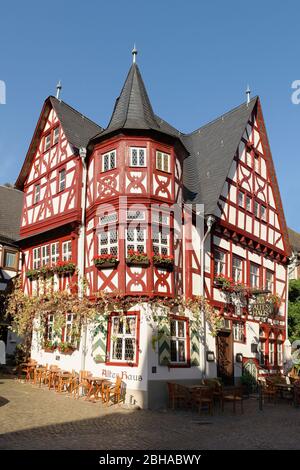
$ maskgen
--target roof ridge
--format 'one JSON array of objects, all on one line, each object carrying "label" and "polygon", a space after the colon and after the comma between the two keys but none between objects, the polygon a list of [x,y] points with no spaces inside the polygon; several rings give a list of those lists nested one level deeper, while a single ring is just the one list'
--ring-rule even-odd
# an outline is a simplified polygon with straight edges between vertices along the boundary
[{"label": "roof ridge", "polygon": [[[248,104],[245,102],[244,102],[239,105],[220,115],[216,118],[213,119],[207,123],[201,126],[195,130],[189,133],[183,134],[181,134],[185,137],[186,136],[190,136],[199,132],[199,130],[204,129],[204,128],[213,124],[219,120],[231,114],[246,105]],[[258,99],[259,96],[257,95],[251,99],[249,104]]]},{"label": "roof ridge", "polygon": [[102,129],[103,129],[103,127],[79,111],[72,106],[65,102],[65,101],[57,99],[55,96],[52,95],[51,94],[49,98],[53,99],[60,104],[63,104],[73,111],[79,115],[83,118],[87,120],[91,123]]}]

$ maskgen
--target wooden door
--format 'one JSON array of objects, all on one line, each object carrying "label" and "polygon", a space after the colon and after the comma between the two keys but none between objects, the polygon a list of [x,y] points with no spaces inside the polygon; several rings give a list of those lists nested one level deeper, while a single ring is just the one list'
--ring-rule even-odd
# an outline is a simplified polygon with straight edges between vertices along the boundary
[{"label": "wooden door", "polygon": [[234,380],[234,372],[233,349],[233,339],[232,332],[219,332],[216,338],[217,348],[217,371],[218,377],[220,377],[225,385],[231,385]]}]

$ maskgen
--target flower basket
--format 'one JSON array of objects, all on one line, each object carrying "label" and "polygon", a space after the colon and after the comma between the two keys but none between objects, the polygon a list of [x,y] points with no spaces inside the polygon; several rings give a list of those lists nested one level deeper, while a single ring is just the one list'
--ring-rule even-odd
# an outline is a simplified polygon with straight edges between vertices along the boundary
[{"label": "flower basket", "polygon": [[76,266],[74,262],[70,261],[60,261],[62,262],[58,262],[53,268],[53,272],[57,273],[57,274],[61,275],[65,274],[66,275],[72,274],[75,272]]},{"label": "flower basket", "polygon": [[224,291],[232,291],[232,287],[233,281],[225,276],[219,275],[220,276],[216,276],[214,282],[215,287],[219,288]]},{"label": "flower basket", "polygon": [[153,264],[154,266],[162,268],[169,270],[172,270],[174,265],[174,260],[173,256],[168,255],[154,254],[152,258]]},{"label": "flower basket", "polygon": [[109,254],[101,254],[103,255],[98,255],[93,258],[94,265],[99,269],[109,268],[113,268],[117,266],[119,262],[119,261],[115,255]]},{"label": "flower basket", "polygon": [[72,354],[76,349],[77,348],[73,345],[69,343],[60,343],[58,346],[58,350],[63,354]]},{"label": "flower basket", "polygon": [[32,281],[33,280],[38,279],[39,275],[39,271],[35,269],[33,270],[28,270],[25,274],[28,279]]},{"label": "flower basket", "polygon": [[145,267],[149,266],[149,259],[147,254],[145,253],[141,253],[137,251],[131,250],[129,250],[128,253],[128,257],[126,258],[126,262],[128,265],[137,266],[145,266]]}]

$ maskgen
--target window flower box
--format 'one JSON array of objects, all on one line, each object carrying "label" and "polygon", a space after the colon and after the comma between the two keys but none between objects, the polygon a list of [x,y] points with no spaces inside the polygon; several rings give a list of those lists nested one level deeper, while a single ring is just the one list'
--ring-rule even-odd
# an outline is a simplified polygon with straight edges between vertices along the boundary
[{"label": "window flower box", "polygon": [[72,354],[76,349],[76,347],[71,343],[65,342],[58,344],[58,349],[60,353],[65,354]]},{"label": "window flower box", "polygon": [[113,268],[117,266],[119,262],[119,261],[115,255],[111,254],[100,254],[102,255],[98,255],[93,258],[94,265],[99,269],[109,268]]},{"label": "window flower box", "polygon": [[39,275],[43,277],[52,276],[54,275],[53,267],[46,265],[44,266],[42,266],[39,271]]},{"label": "window flower box", "polygon": [[25,275],[28,279],[32,281],[38,279],[39,275],[39,270],[35,269],[31,270],[28,270],[25,274]]},{"label": "window flower box", "polygon": [[168,270],[172,270],[174,265],[174,260],[173,256],[169,255],[157,254],[153,254],[152,261],[153,261],[153,265],[157,267],[163,268]]},{"label": "window flower box", "polygon": [[220,275],[215,277],[214,284],[215,287],[219,288],[224,291],[232,291],[233,284],[233,280],[229,278],[222,275]]},{"label": "window flower box", "polygon": [[57,343],[53,343],[52,341],[46,340],[44,342],[43,348],[45,352],[54,352],[57,348],[58,347]]},{"label": "window flower box", "polygon": [[57,274],[61,275],[65,274],[66,275],[71,275],[75,272],[76,266],[74,262],[70,261],[59,261],[53,268],[53,272],[57,273]]},{"label": "window flower box", "polygon": [[129,265],[134,266],[142,266],[146,267],[149,266],[149,259],[147,254],[143,252],[141,253],[137,251],[132,250],[128,250],[128,255],[126,259],[126,263]]}]

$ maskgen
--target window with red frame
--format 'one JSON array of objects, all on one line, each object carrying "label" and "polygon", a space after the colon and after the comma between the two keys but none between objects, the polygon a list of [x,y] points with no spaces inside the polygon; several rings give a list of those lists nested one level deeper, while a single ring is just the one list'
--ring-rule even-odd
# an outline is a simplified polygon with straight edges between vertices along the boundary
[{"label": "window with red frame", "polygon": [[137,324],[138,320],[137,314],[131,314],[127,315],[112,315],[110,322],[110,332],[109,336],[110,340],[109,349],[109,362],[123,363],[126,362],[135,363],[137,362],[138,332]]},{"label": "window with red frame", "polygon": [[170,363],[175,364],[182,365],[187,364],[188,360],[188,320],[180,319],[176,319],[174,318],[170,320]]},{"label": "window with red frame", "polygon": [[232,274],[231,276],[235,283],[242,283],[243,281],[243,273],[244,261],[240,258],[237,256],[233,255],[232,262]]}]

